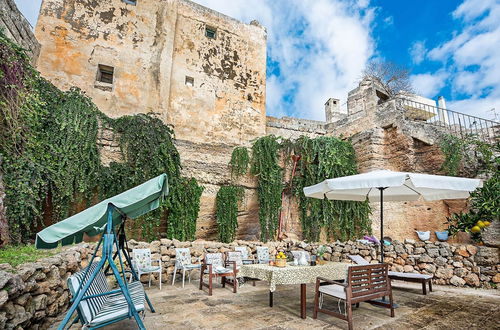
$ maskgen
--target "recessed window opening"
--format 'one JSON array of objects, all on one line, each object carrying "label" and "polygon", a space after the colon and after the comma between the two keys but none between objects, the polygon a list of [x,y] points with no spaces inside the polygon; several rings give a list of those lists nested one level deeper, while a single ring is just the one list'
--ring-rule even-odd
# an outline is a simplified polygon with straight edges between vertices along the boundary
[{"label": "recessed window opening", "polygon": [[211,26],[206,26],[205,32],[205,36],[209,38],[214,39],[216,38],[216,28],[210,27]]},{"label": "recessed window opening", "polygon": [[185,85],[193,87],[191,86],[194,86],[194,78],[192,77],[186,76],[185,79]]},{"label": "recessed window opening", "polygon": [[122,0],[122,2],[125,2],[127,4],[134,5],[134,7],[137,3],[137,0]]},{"label": "recessed window opening", "polygon": [[113,84],[114,68],[110,66],[99,64],[98,66],[97,81],[110,84]]}]

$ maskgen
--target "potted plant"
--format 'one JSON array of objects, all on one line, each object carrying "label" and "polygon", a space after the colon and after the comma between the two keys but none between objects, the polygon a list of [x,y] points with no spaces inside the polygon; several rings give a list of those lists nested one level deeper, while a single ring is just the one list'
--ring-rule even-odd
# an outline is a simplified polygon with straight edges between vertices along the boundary
[{"label": "potted plant", "polygon": [[324,260],[324,255],[327,250],[325,246],[321,245],[323,246],[318,247],[316,255],[318,257],[316,262],[319,264],[323,264],[327,261]]}]

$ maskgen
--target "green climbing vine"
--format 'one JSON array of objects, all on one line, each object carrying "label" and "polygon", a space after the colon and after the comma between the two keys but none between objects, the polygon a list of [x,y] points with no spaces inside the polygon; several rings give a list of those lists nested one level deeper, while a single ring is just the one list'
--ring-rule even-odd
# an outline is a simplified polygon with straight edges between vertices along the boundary
[{"label": "green climbing vine", "polygon": [[250,160],[248,151],[246,147],[235,147],[232,152],[231,159],[229,164],[231,169],[231,177],[235,178],[247,173],[248,166]]},{"label": "green climbing vine", "polygon": [[298,165],[299,173],[294,180],[295,193],[299,201],[299,208],[304,238],[310,241],[319,241],[321,229],[325,228],[329,239],[349,240],[371,232],[370,209],[368,202],[340,201],[321,200],[304,197],[303,188],[320,182],[326,179],[357,174],[355,154],[351,143],[334,137],[320,137],[313,139],[303,136],[296,141],[295,148],[295,153],[301,156]]},{"label": "green climbing vine", "polygon": [[439,144],[440,148],[444,155],[445,159],[440,169],[445,172],[447,175],[454,176],[458,175],[463,157],[463,152],[464,144],[463,140],[453,135],[444,135],[441,139]]},{"label": "green climbing vine", "polygon": [[[42,219],[52,222],[57,222],[105,198],[121,192],[162,173],[167,173],[172,192],[160,208],[134,221],[139,227],[139,237],[149,240],[159,237],[160,221],[166,220],[166,233],[168,237],[180,239],[193,239],[196,227],[196,220],[199,210],[199,201],[202,189],[195,180],[180,177],[180,156],[174,144],[173,128],[151,115],[138,115],[112,119],[101,113],[88,97],[75,87],[64,93],[42,77],[31,66],[23,50],[13,43],[0,31],[0,166],[5,188],[10,241],[14,243],[27,242],[32,239],[36,230],[44,225]],[[112,162],[108,167],[101,164],[98,143],[100,129],[107,129],[113,132],[119,143],[123,162]]]},{"label": "green climbing vine", "polygon": [[260,138],[255,141],[252,147],[252,152],[251,173],[259,178],[258,179],[259,218],[261,230],[261,240],[265,242],[274,238],[278,226],[279,216],[279,211],[281,208],[281,196],[283,188],[282,178],[283,170],[278,164],[280,157],[280,143],[279,138],[273,135],[269,135]]},{"label": "green climbing vine", "polygon": [[219,189],[216,198],[216,217],[219,237],[219,241],[226,243],[233,242],[236,237],[236,233],[238,226],[237,218],[238,212],[238,202],[242,200],[244,193],[243,187],[231,185],[223,186]]},{"label": "green climbing vine", "polygon": [[203,191],[203,187],[199,186],[195,178],[181,178],[178,183],[174,186],[168,199],[167,200],[168,216],[167,237],[172,239],[173,238],[183,241],[195,239],[196,227],[196,221],[200,207],[200,198]]}]

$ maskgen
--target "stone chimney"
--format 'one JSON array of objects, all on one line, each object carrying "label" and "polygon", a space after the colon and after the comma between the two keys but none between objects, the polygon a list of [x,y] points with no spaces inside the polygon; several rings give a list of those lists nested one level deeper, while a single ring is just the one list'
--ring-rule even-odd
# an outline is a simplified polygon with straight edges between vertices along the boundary
[{"label": "stone chimney", "polygon": [[439,96],[438,101],[438,107],[442,109],[446,109],[446,105],[445,98],[443,96]]},{"label": "stone chimney", "polygon": [[438,101],[438,109],[437,109],[439,121],[448,124],[449,122],[448,112],[444,109],[446,109],[446,102],[444,97],[443,96],[439,96]]},{"label": "stone chimney", "polygon": [[331,123],[337,121],[346,117],[346,114],[343,113],[340,108],[340,100],[338,99],[333,98],[329,98],[325,104],[325,109],[326,121],[327,123]]}]

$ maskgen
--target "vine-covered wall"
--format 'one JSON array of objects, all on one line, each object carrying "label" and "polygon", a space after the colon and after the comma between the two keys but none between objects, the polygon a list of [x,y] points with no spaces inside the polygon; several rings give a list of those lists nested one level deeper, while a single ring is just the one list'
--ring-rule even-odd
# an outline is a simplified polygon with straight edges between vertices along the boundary
[{"label": "vine-covered wall", "polygon": [[[36,231],[44,226],[61,220],[103,199],[121,192],[162,173],[167,173],[171,192],[164,204],[157,210],[135,221],[131,233],[148,240],[158,238],[161,234],[182,240],[193,239],[199,208],[199,200],[202,189],[195,179],[183,178],[180,173],[181,165],[179,154],[175,146],[173,129],[152,115],[136,115],[112,119],[103,114],[84,93],[74,87],[64,93],[42,77],[31,66],[23,50],[11,42],[0,31],[0,107],[1,111],[0,132],[0,170],[4,177],[6,213],[10,233],[1,239],[5,242],[18,243],[32,240]],[[116,132],[123,162],[113,162],[108,166],[102,166],[97,141],[100,126]],[[166,221],[166,229],[164,233],[159,232],[161,221]]]}]

